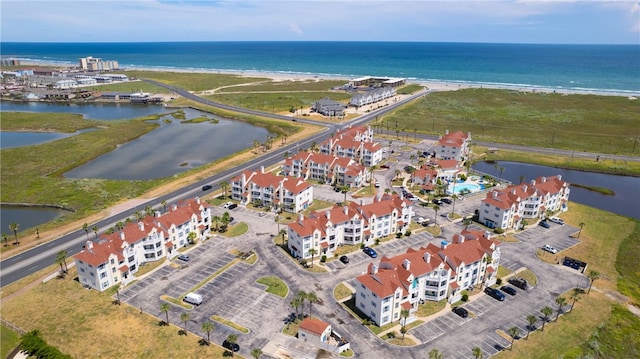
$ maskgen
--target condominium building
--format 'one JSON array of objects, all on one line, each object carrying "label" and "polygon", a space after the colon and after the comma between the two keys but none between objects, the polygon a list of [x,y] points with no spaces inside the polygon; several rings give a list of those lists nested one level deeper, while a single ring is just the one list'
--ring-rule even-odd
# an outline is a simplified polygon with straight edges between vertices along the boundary
[{"label": "condominium building", "polygon": [[[407,229],[413,216],[411,202],[398,195],[379,195],[373,198],[373,202],[365,204],[363,200],[358,204],[350,202],[342,206],[336,205],[330,209],[323,211],[310,213],[307,217],[300,215],[298,220],[288,225],[288,248],[293,257],[305,259],[311,258],[312,254],[325,255],[331,255],[338,246],[345,244],[373,244],[375,239],[398,233],[404,233]],[[313,254],[310,249],[314,250]]]},{"label": "condominium building", "polygon": [[501,254],[498,241],[492,240],[489,232],[464,230],[453,236],[452,242],[442,241],[440,247],[432,244],[417,250],[411,248],[405,253],[391,258],[382,257],[379,264],[370,263],[367,273],[356,278],[356,307],[379,326],[400,320],[402,309],[410,311],[405,323],[410,323],[416,319],[415,312],[422,301],[436,301],[447,300],[450,304],[459,301],[463,290],[473,286],[482,285],[489,286],[495,283]]},{"label": "condominium building", "polygon": [[279,176],[269,172],[265,172],[263,166],[259,171],[245,171],[230,181],[232,198],[244,205],[251,203],[255,205],[284,210],[284,211],[296,213],[305,209],[313,203],[313,187],[302,179],[290,176]]},{"label": "condominium building", "polygon": [[310,179],[333,185],[346,185],[352,187],[359,187],[364,186],[369,179],[370,175],[369,170],[363,165],[347,157],[340,157],[318,153],[306,152],[302,151],[286,159],[282,167],[282,171],[285,176],[291,176],[305,179],[306,180]]},{"label": "condominium building", "polygon": [[147,215],[134,222],[124,224],[111,234],[104,234],[96,241],[87,241],[84,250],[74,256],[80,283],[97,290],[102,291],[116,284],[125,284],[131,281],[141,265],[145,263],[170,258],[177,255],[177,249],[197,240],[202,240],[209,234],[211,219],[210,206],[196,197],[171,205],[166,213],[156,211],[154,215]]},{"label": "condominium building", "polygon": [[435,156],[437,159],[448,160],[454,160],[460,162],[467,159],[469,152],[469,143],[471,140],[471,133],[464,133],[460,131],[450,133],[447,129],[445,135],[441,136],[437,143],[435,145]]},{"label": "condominium building", "polygon": [[479,210],[479,222],[490,228],[512,229],[518,229],[523,225],[522,221],[528,219],[538,220],[548,212],[566,211],[570,192],[569,183],[563,181],[561,175],[549,177],[540,177],[526,184],[513,185],[501,190],[495,190],[488,192],[486,198],[482,200]]},{"label": "condominium building", "polygon": [[104,61],[100,58],[96,58],[89,56],[90,57],[80,58],[79,61],[79,68],[90,71],[107,71],[117,69],[119,68],[118,62],[111,60]]},{"label": "condominium building", "polygon": [[362,163],[365,167],[371,167],[378,164],[382,161],[382,147],[378,144],[373,142],[373,132],[369,126],[358,126],[348,128],[338,132],[320,144],[320,152],[324,154],[350,158]]}]

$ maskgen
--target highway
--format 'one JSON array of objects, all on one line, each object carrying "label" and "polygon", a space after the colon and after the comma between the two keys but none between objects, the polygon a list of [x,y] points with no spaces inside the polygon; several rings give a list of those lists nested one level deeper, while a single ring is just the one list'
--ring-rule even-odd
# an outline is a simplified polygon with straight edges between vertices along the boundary
[{"label": "highway", "polygon": [[[133,216],[136,211],[148,207],[161,208],[161,202],[174,203],[179,200],[202,195],[202,186],[206,184],[213,186],[213,190],[219,189],[219,183],[238,175],[245,170],[257,170],[261,166],[268,167],[283,160],[285,152],[294,153],[298,150],[309,148],[314,142],[319,144],[334,133],[349,126],[354,126],[366,123],[409,102],[426,95],[431,91],[422,91],[403,100],[365,114],[343,124],[330,124],[309,119],[295,118],[297,122],[324,126],[326,129],[305,139],[285,145],[250,160],[243,164],[224,171],[163,196],[156,198],[95,223],[89,223],[90,227],[97,225],[100,233],[112,227],[118,222]],[[80,227],[75,231],[6,259],[0,261],[0,286],[5,286],[54,264],[57,253],[65,249],[70,257],[80,252],[84,243],[92,237]],[[231,111],[288,121],[293,121],[292,117],[234,107],[204,99],[184,90],[158,82],[150,80],[144,80],[159,86],[166,88],[188,99],[207,105]]]}]

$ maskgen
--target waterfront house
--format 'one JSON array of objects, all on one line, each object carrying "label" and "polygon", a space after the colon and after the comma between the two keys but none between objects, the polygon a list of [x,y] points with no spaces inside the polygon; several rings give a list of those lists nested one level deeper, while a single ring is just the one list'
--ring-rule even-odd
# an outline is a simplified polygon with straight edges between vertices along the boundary
[{"label": "waterfront house", "polygon": [[493,240],[489,232],[464,230],[453,236],[452,242],[442,241],[440,246],[430,244],[417,250],[410,248],[403,254],[393,257],[382,257],[379,264],[369,263],[367,273],[356,277],[356,307],[365,315],[379,326],[400,320],[403,308],[409,311],[405,325],[416,320],[415,314],[419,305],[425,301],[436,301],[447,300],[450,304],[461,300],[461,292],[470,287],[479,285],[490,286],[496,282],[496,276],[501,254],[498,241]]},{"label": "waterfront house", "polygon": [[569,184],[563,180],[561,175],[549,177],[540,177],[527,184],[512,185],[502,190],[493,190],[488,192],[485,199],[481,201],[479,212],[479,222],[490,228],[500,228],[505,230],[510,228],[518,229],[523,225],[523,220],[530,219],[536,221],[545,216],[546,212],[566,211],[570,192]]},{"label": "waterfront house", "polygon": [[123,224],[111,234],[102,234],[97,241],[87,241],[84,250],[74,256],[80,284],[101,291],[105,290],[116,284],[125,285],[131,281],[141,265],[145,263],[171,258],[177,254],[177,249],[197,240],[203,240],[209,233],[211,221],[211,213],[210,206],[197,197],[191,199],[172,204],[166,213],[156,212],[152,215],[146,215],[139,218],[134,222]]}]

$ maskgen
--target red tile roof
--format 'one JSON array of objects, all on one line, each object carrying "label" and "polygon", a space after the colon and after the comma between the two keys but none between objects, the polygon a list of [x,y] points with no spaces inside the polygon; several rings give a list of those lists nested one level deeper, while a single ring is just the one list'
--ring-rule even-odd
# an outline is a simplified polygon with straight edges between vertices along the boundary
[{"label": "red tile roof", "polygon": [[320,335],[331,325],[319,319],[310,317],[304,319],[298,328],[315,334]]}]

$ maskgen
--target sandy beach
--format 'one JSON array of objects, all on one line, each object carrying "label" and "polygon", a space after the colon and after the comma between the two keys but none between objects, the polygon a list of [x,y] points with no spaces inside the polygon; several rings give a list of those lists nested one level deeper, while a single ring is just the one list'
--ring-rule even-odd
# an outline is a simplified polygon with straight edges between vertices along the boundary
[{"label": "sandy beach", "polygon": [[[482,89],[501,89],[528,92],[554,93],[567,94],[577,94],[628,97],[632,99],[640,97],[640,93],[625,93],[602,91],[570,89],[561,89],[532,86],[525,86],[513,84],[481,83],[477,83],[446,81],[427,81],[407,78],[406,82],[410,84],[418,84],[430,90],[441,91],[452,91],[471,88]],[[208,73],[230,75],[235,75],[245,77],[258,77],[270,79],[277,82],[284,81],[343,80],[347,83],[354,78],[349,77],[321,74],[301,73],[289,73],[251,70],[227,70],[193,69],[150,67],[142,67],[136,67],[124,68],[114,72],[143,71],[171,72],[180,73]],[[76,67],[76,64],[61,63],[21,60],[21,66],[39,66],[71,69]],[[380,77],[385,77],[384,75],[376,74],[372,74],[369,76]]]}]

